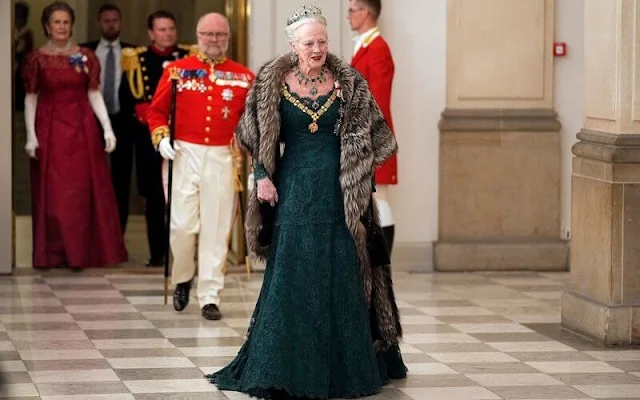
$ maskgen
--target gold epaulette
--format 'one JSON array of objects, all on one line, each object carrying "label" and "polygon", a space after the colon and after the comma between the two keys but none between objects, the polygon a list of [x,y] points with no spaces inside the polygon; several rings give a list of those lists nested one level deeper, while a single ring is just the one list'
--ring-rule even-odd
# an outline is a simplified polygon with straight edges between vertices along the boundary
[{"label": "gold epaulette", "polygon": [[122,49],[121,60],[121,70],[126,73],[128,83],[132,94],[135,99],[141,99],[144,95],[144,87],[139,54],[148,50],[147,46],[139,46],[141,47],[131,48],[130,47]]},{"label": "gold epaulette", "polygon": [[121,58],[121,68],[123,72],[131,71],[137,69],[140,65],[139,54],[147,50],[147,46],[137,47],[138,48],[127,47],[122,49]]},{"label": "gold epaulette", "polygon": [[178,44],[178,47],[189,52],[189,56],[197,55],[199,51],[199,49],[197,45],[195,44],[189,44],[191,45],[183,44]]}]

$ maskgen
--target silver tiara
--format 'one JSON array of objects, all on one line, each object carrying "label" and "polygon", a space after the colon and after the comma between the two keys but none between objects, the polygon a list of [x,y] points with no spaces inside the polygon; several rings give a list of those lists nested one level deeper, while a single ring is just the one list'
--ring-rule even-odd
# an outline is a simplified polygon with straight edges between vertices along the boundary
[{"label": "silver tiara", "polygon": [[309,18],[315,16],[322,17],[322,9],[314,5],[308,6],[304,5],[296,10],[292,15],[287,18],[287,27],[305,18]]}]

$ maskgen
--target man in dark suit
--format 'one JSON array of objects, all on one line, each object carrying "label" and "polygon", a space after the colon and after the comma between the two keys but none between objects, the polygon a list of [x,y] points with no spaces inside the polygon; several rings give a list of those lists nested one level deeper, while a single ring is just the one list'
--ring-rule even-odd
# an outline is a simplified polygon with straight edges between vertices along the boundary
[{"label": "man in dark suit", "polygon": [[[155,94],[155,90],[167,64],[189,55],[193,46],[177,43],[177,25],[175,15],[160,9],[148,16],[147,23],[150,45],[133,48],[124,48],[122,54],[123,83],[120,88],[121,110],[132,122],[131,136],[135,142],[136,172],[139,192],[145,200],[145,216],[150,256],[147,267],[163,266],[166,249],[165,241],[166,233],[165,219],[166,205],[162,180],[162,158],[153,146],[147,120],[147,110]],[[196,46],[192,51],[198,51]]]},{"label": "man in dark suit", "polygon": [[99,8],[97,23],[101,36],[100,40],[81,44],[81,46],[89,48],[95,53],[99,60],[101,67],[100,88],[106,104],[117,141],[116,149],[111,154],[111,174],[118,207],[120,223],[123,235],[126,229],[128,219],[133,157],[133,146],[131,120],[121,112],[121,101],[119,97],[120,85],[127,83],[122,81],[121,59],[122,49],[133,47],[132,44],[121,42],[120,37],[122,20],[120,8],[111,4],[105,4]]}]

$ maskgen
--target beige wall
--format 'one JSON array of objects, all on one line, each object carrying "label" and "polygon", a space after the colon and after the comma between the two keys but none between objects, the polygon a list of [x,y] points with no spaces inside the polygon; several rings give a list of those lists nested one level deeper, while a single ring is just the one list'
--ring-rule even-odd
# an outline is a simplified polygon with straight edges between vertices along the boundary
[{"label": "beige wall", "polygon": [[554,9],[552,0],[481,0],[449,0],[448,43],[448,73],[447,108],[553,108],[553,103],[553,58],[550,51],[553,40]]},{"label": "beige wall", "polygon": [[[2,90],[0,94],[0,186],[3,190],[0,190],[0,274],[6,274],[11,272],[12,256],[12,174],[11,157],[12,151],[12,94],[10,90]],[[12,40],[12,3],[8,1],[0,1],[0,53],[5,55],[2,59],[2,65],[0,69],[0,87],[12,88],[12,59],[6,56],[11,54]]]},{"label": "beige wall", "polygon": [[[29,25],[33,31],[36,45],[37,46],[43,45],[47,41],[40,23],[40,19],[42,12],[46,6],[50,4],[53,0],[22,0],[30,6],[30,14]],[[89,5],[87,0],[65,0],[74,9],[76,16],[76,22],[74,26],[74,38],[79,42],[85,41],[87,38],[87,12]]]},{"label": "beige wall", "polygon": [[561,0],[556,2],[556,27],[555,40],[568,43],[567,57],[557,57],[554,62],[554,102],[558,117],[562,125],[561,136],[561,183],[561,237],[570,238],[571,214],[571,178],[572,158],[571,147],[576,141],[576,135],[582,128],[584,117],[584,0]]}]

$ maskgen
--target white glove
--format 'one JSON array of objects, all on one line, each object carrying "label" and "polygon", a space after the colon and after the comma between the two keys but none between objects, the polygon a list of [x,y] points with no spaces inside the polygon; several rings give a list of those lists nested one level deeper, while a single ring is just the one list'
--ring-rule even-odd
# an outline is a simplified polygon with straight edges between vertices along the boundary
[{"label": "white glove", "polygon": [[28,134],[27,137],[27,141],[25,146],[25,150],[27,154],[28,154],[30,158],[37,159],[36,155],[36,151],[39,147],[39,143],[37,138],[35,134]]},{"label": "white glove", "polygon": [[104,132],[105,148],[106,153],[110,153],[114,151],[116,147],[116,138],[114,134],[114,132],[109,130]]},{"label": "white glove", "polygon": [[103,128],[105,144],[105,152],[110,153],[116,148],[116,140],[106,107],[101,93],[97,90],[88,90],[88,98],[94,112]]},{"label": "white glove", "polygon": [[181,149],[175,141],[172,148],[169,137],[164,137],[161,141],[158,146],[158,150],[161,156],[166,160],[174,160],[176,153]]},{"label": "white glove", "polygon": [[38,99],[38,95],[34,93],[30,93],[25,96],[25,119],[27,135],[27,141],[25,146],[25,150],[30,157],[36,159],[36,149],[40,146],[35,132],[35,118],[37,106]]}]

